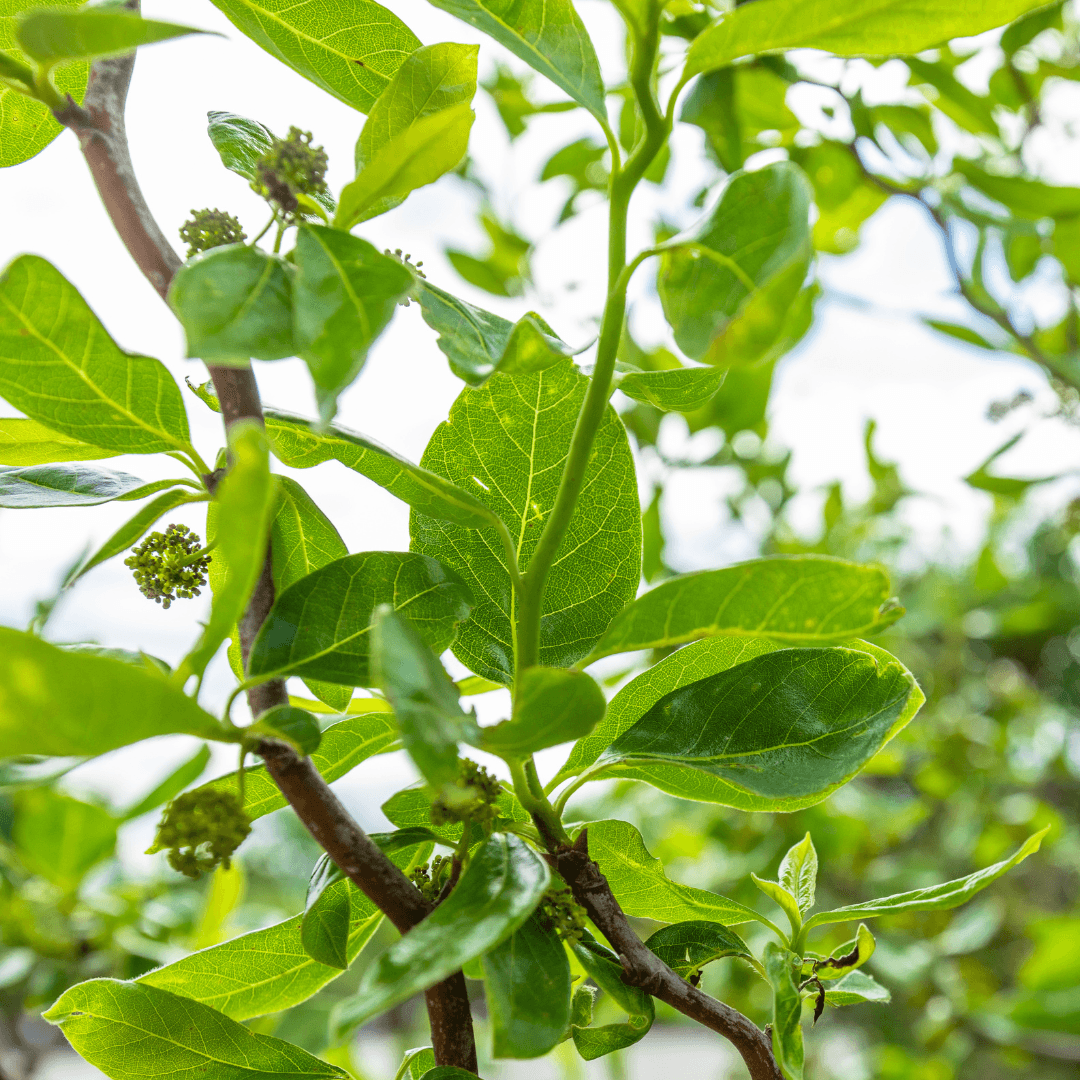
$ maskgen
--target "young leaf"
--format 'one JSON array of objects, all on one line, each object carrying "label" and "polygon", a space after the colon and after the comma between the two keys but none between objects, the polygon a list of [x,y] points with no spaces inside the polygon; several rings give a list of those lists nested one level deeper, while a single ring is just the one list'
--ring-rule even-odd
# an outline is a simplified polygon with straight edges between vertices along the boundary
[{"label": "young leaf", "polygon": [[392,318],[396,305],[413,283],[413,274],[398,260],[380,253],[370,243],[336,229],[309,225],[299,228],[294,256],[296,272],[293,288],[295,348],[310,370],[324,419],[329,420],[336,411],[336,397],[358,376],[370,347]]},{"label": "young leaf", "polygon": [[632,399],[652,405],[664,411],[692,412],[706,405],[719,389],[727,374],[725,370],[712,367],[700,367],[653,371],[632,370],[626,373],[618,383],[618,389]]},{"label": "young leaf", "polygon": [[225,111],[208,111],[208,134],[225,167],[250,181],[256,180],[256,163],[272,147],[273,136],[269,129],[257,121]]},{"label": "young leaf", "polygon": [[480,29],[553,82],[605,123],[607,119],[604,87],[596,54],[583,23],[569,0],[520,0],[516,4],[506,0],[430,0],[434,5]]},{"label": "young leaf", "polygon": [[683,79],[724,66],[741,57],[783,49],[804,48],[822,49],[843,56],[886,56],[918,53],[955,37],[976,35],[1009,22],[1043,4],[1044,0],[888,0],[851,0],[840,7],[825,0],[766,0],[728,13],[697,37],[689,50]]},{"label": "young leaf", "polygon": [[47,788],[35,788],[18,793],[12,840],[27,868],[67,892],[75,890],[88,870],[114,852],[119,821],[104,808],[60,794]]},{"label": "young leaf", "polygon": [[803,1035],[801,1025],[802,999],[793,978],[793,965],[796,957],[773,941],[765,945],[764,959],[766,973],[773,990],[773,1007],[772,1038],[773,1054],[785,1080],[802,1080],[804,1059]]},{"label": "young leaf", "polygon": [[474,854],[454,890],[434,911],[382,954],[363,974],[357,993],[339,1007],[331,1027],[338,1038],[358,1024],[446,978],[469,960],[488,951],[524,924],[540,900],[550,881],[547,865],[527,843],[515,836],[495,833]]},{"label": "young leaf", "polygon": [[470,610],[469,593],[459,578],[432,559],[420,555],[395,552],[367,552],[335,560],[280,593],[252,646],[247,674],[269,679],[294,674],[346,685],[365,686],[373,682],[369,665],[373,614],[381,604],[389,604],[408,617],[426,644],[439,653],[448,646]]},{"label": "young leaf", "polygon": [[708,636],[767,637],[793,645],[834,643],[876,633],[897,621],[904,609],[891,599],[889,576],[879,567],[861,565],[829,557],[808,555],[759,559],[718,570],[696,572],[667,580],[624,608],[614,619],[590,656],[590,661],[612,653],[670,646]]},{"label": "young leaf", "polygon": [[42,64],[51,65],[68,61],[97,59],[128,54],[140,46],[192,34],[211,33],[196,28],[142,18],[138,13],[124,10],[83,9],[74,11],[45,8],[30,11],[19,20],[16,38],[23,53]]},{"label": "young leaf", "polygon": [[818,857],[809,832],[807,832],[803,840],[791,847],[782,860],[779,870],[779,883],[797,902],[800,912],[804,914],[814,906],[818,865]]},{"label": "young leaf", "polygon": [[209,747],[204,744],[196,754],[178,767],[166,777],[141,800],[122,813],[122,821],[130,821],[161,806],[170,801],[198,778],[204,771],[210,760],[211,754]]},{"label": "young leaf", "polygon": [[315,865],[309,882],[301,928],[301,939],[304,949],[311,958],[325,965],[343,970],[347,969],[349,963],[348,952],[351,911],[350,882],[324,852]]},{"label": "young leaf", "polygon": [[53,463],[99,459],[116,456],[116,451],[102,449],[52,430],[34,420],[29,419],[0,417],[0,465],[23,467]]},{"label": "young leaf", "polygon": [[46,260],[29,254],[15,259],[0,276],[0,396],[33,419],[63,434],[116,453],[153,453],[188,449],[190,445],[189,428],[178,386],[161,361],[122,352],[73,286]]},{"label": "young leaf", "polygon": [[910,672],[897,660],[874,646],[860,643],[847,648],[777,650],[668,694],[606,750],[597,762],[612,762],[611,772],[640,779],[682,798],[719,803],[753,811],[786,811],[813,805],[850,780],[912,718],[925,699]]},{"label": "young leaf", "polygon": [[96,505],[120,499],[138,499],[151,492],[143,490],[151,486],[131,474],[80,463],[59,463],[17,468],[0,468],[0,508],[32,508],[85,505]]},{"label": "young leaf", "polygon": [[493,373],[522,374],[540,371],[571,355],[571,349],[556,336],[549,326],[536,313],[527,313],[516,324],[467,303],[422,280],[418,285],[419,300],[424,321],[439,334],[437,344],[447,357],[453,372],[471,386],[482,386]]},{"label": "young leaf", "polygon": [[891,1000],[891,994],[889,990],[878,983],[869,975],[861,971],[853,971],[834,985],[826,989],[825,1000],[827,1006],[840,1007],[867,1002],[871,1003],[888,1004]]},{"label": "young leaf", "polygon": [[[497,376],[478,389],[466,388],[429,441],[421,464],[470,491],[503,519],[517,548],[519,569],[525,570],[552,506],[588,380],[565,361],[536,375]],[[584,479],[584,490],[548,578],[541,627],[540,664],[565,668],[584,656],[637,587],[640,575],[641,519],[633,461],[624,427],[609,406],[600,423]],[[414,511],[411,519],[412,549],[433,556],[459,573],[472,588],[478,603],[454,647],[455,655],[477,675],[506,684],[513,676],[511,608],[512,584],[500,550],[485,537]]]},{"label": "young leaf", "polygon": [[279,1039],[253,1032],[235,1021],[198,1002],[140,982],[122,982],[110,979],[95,979],[69,988],[44,1015],[44,1019],[60,1027],[71,1046],[87,1061],[115,1080],[124,1080],[131,1075],[131,1033],[137,1032],[141,1074],[150,1078],[196,1072],[207,1080],[253,1080],[270,1075],[299,1080],[324,1077],[347,1080],[348,1074]]},{"label": "young leaf", "polygon": [[756,920],[768,924],[757,912],[722,895],[672,882],[666,875],[661,862],[649,853],[638,830],[631,823],[615,820],[605,820],[588,824],[588,844],[590,857],[597,863],[624,911],[629,915],[669,923],[704,920],[729,926]]},{"label": "young leaf", "polygon": [[751,879],[760,891],[767,896],[783,910],[791,926],[793,936],[799,933],[802,925],[802,919],[798,904],[794,896],[783,886],[774,882],[762,879],[751,872]]},{"label": "young leaf", "polygon": [[1048,830],[1048,826],[1027,839],[1011,857],[965,877],[937,885],[816,914],[805,924],[808,930],[816,926],[858,920],[902,912],[917,911],[946,910],[959,906],[1038,850]]},{"label": "young leaf", "polygon": [[505,940],[482,956],[486,998],[492,1031],[492,1056],[498,1058],[528,1059],[544,1056],[563,1038],[570,1020],[571,972],[565,949],[557,934],[541,925],[535,914]]},{"label": "young leaf", "polygon": [[182,733],[223,741],[236,741],[216,720],[159,674],[109,657],[57,648],[32,635],[0,627],[0,758],[23,755],[92,756],[158,735]]},{"label": "young leaf", "polygon": [[245,735],[252,738],[265,737],[275,738],[288,743],[302,756],[312,755],[320,746],[321,734],[319,725],[314,716],[303,709],[290,704],[274,706],[260,714],[258,720],[244,729]]},{"label": "young leaf", "polygon": [[464,712],[459,705],[457,689],[437,658],[410,620],[398,614],[387,604],[376,609],[372,625],[371,668],[376,681],[386,694],[402,732],[402,741],[421,774],[437,790],[458,781],[458,743],[462,741],[476,742],[478,738],[475,716]]},{"label": "young leaf", "polygon": [[666,965],[687,980],[709,963],[721,958],[730,957],[752,960],[753,956],[745,942],[734,932],[717,922],[692,920],[667,926],[652,934],[645,943]]},{"label": "young leaf", "polygon": [[187,262],[177,273],[169,290],[169,302],[186,333],[188,358],[200,358],[208,363],[245,364],[249,359],[276,360],[296,355],[293,328],[293,267],[282,258],[240,243],[211,249]]},{"label": "young leaf", "polygon": [[[864,923],[860,923],[855,939],[835,949],[831,956],[822,961],[816,961],[810,965],[810,972],[823,982],[841,979],[867,962],[876,950],[876,942],[872,934]],[[804,970],[804,976],[808,973]]]},{"label": "young leaf", "polygon": [[[422,784],[399,791],[384,803],[381,808],[384,815],[403,832],[418,828],[428,831],[442,843],[455,847],[462,835],[463,824],[454,822],[435,824],[432,820],[433,797],[429,788]],[[497,805],[501,818],[516,823],[527,822],[531,819],[511,789],[504,785],[498,796]],[[471,829],[470,842],[479,843],[483,838],[483,831],[474,823]]]},{"label": "young leaf", "polygon": [[519,680],[512,719],[481,730],[477,746],[503,758],[524,759],[537,751],[587,735],[603,717],[606,705],[603,693],[595,681],[583,673],[556,668],[533,667],[524,670]]}]

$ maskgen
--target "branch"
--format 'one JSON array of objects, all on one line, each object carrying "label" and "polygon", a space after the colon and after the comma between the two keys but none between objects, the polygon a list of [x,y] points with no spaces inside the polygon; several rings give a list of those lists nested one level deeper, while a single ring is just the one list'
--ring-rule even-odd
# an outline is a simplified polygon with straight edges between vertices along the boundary
[{"label": "branch", "polygon": [[[164,300],[181,261],[154,220],[135,177],[125,130],[124,111],[135,55],[95,62],[82,107],[71,100],[56,119],[73,130],[111,220],[136,264]],[[269,740],[259,747],[267,769],[306,828],[350,879],[381,909],[402,934],[420,923],[432,908],[347,812],[308,758],[300,758],[292,748]],[[464,976],[459,972],[425,992],[436,1064],[456,1066],[476,1073],[477,1063],[470,1008]],[[259,391],[251,368],[208,366],[227,427],[241,419],[263,420]],[[263,569],[238,630],[245,664],[251,646],[275,599],[269,547]],[[252,715],[257,717],[268,708],[289,702],[284,680],[274,680],[247,692]],[[127,0],[125,7],[138,11],[140,0]]]},{"label": "branch", "polygon": [[721,1035],[733,1044],[743,1058],[752,1080],[784,1080],[772,1052],[771,1039],[746,1016],[699,990],[670,969],[638,938],[596,863],[589,858],[587,846],[587,829],[583,829],[573,847],[563,848],[548,856],[548,860],[572,889],[574,896],[617,953],[623,965],[625,982],[641,988],[697,1022]]}]

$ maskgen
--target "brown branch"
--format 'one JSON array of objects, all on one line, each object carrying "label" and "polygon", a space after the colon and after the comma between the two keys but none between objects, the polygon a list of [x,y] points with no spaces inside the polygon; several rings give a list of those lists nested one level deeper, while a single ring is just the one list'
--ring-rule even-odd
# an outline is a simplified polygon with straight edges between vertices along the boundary
[{"label": "brown branch", "polygon": [[[124,122],[125,104],[135,59],[133,55],[94,63],[83,106],[72,101],[56,118],[75,133],[107,212],[137,266],[164,300],[181,261],[154,220],[135,177]],[[432,910],[418,891],[350,816],[308,758],[300,758],[292,748],[269,740],[260,747],[267,769],[306,828],[354,883],[383,911],[402,934],[418,924]],[[477,1064],[471,1013],[464,976],[459,972],[425,992],[436,1064],[456,1066],[476,1073]],[[208,366],[227,427],[241,419],[263,420],[259,391],[251,367]],[[244,660],[275,599],[270,550],[238,631]],[[249,690],[248,699],[254,717],[271,707],[289,702],[284,682],[278,679]],[[126,0],[127,8],[138,11],[140,0]]]},{"label": "brown branch", "polygon": [[625,982],[641,988],[697,1022],[721,1035],[734,1045],[742,1057],[753,1080],[784,1080],[772,1051],[771,1039],[746,1016],[706,994],[675,973],[646,947],[634,931],[596,863],[589,858],[587,844],[587,829],[583,829],[572,848],[563,847],[547,858],[569,885],[575,897],[618,955],[623,965]]}]

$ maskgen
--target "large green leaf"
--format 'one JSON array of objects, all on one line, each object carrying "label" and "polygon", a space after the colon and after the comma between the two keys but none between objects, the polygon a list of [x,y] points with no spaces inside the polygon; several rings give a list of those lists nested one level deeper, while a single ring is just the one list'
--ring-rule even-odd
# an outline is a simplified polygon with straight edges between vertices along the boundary
[{"label": "large green leaf", "polygon": [[624,970],[615,953],[593,940],[586,938],[570,944],[574,955],[587,974],[628,1016],[627,1023],[598,1026],[571,1024],[571,1035],[579,1055],[586,1060],[593,1060],[632,1045],[645,1036],[651,1028],[655,1015],[653,1000],[647,992],[624,982]]},{"label": "large green leaf", "polygon": [[699,920],[693,920],[666,926],[652,934],[645,943],[666,965],[687,980],[709,963],[721,958],[730,957],[752,960],[753,956],[745,942],[735,933],[719,923]]},{"label": "large green leaf", "polygon": [[724,804],[751,811],[789,811],[813,805],[850,780],[915,715],[925,698],[909,671],[885,651],[861,642],[848,647],[777,650],[667,694],[600,756],[597,764],[612,763],[603,773],[641,779],[679,797]]},{"label": "large green leaf", "polygon": [[767,637],[793,645],[803,645],[838,642],[875,633],[888,627],[903,614],[903,608],[890,599],[890,581],[884,569],[822,556],[789,556],[754,560],[719,570],[698,572],[669,579],[624,608],[613,620],[589,660],[613,653],[671,646],[708,636]]},{"label": "large green leaf", "polygon": [[973,36],[1013,20],[1035,8],[1045,5],[1045,0],[849,0],[840,6],[827,0],[759,0],[728,13],[696,38],[688,54],[684,78],[729,64],[740,57],[777,50],[807,48],[827,50],[842,56],[886,56],[918,53],[953,38]]},{"label": "large green leaf", "polygon": [[332,7],[314,3],[296,3],[292,0],[212,0],[235,26],[262,48],[329,93],[362,112],[369,110],[406,58],[422,44],[395,14],[372,0],[336,0]]},{"label": "large green leaf", "polygon": [[327,421],[335,414],[337,395],[357,377],[367,358],[368,349],[392,318],[396,305],[413,283],[413,275],[401,262],[376,250],[370,243],[336,229],[311,225],[300,227],[293,256],[297,270],[293,287],[295,349],[305,360],[314,381],[322,415]]},{"label": "large green leaf", "polygon": [[[142,498],[161,488],[157,483],[148,484],[131,474],[80,463],[59,463],[54,464],[12,468],[0,467],[0,508],[29,508],[96,505],[116,500],[132,500]],[[190,495],[192,490],[187,489],[185,494]]]},{"label": "large green leaf", "polygon": [[766,973],[773,992],[772,1046],[773,1054],[785,1080],[803,1080],[804,1053],[803,1036],[801,1025],[802,999],[793,977],[794,966],[798,962],[794,955],[774,942],[768,942],[765,948],[764,959]]},{"label": "large green leaf", "polygon": [[571,973],[565,949],[555,931],[545,928],[534,915],[505,940],[482,956],[489,1019],[492,1031],[492,1056],[499,1058],[535,1058],[548,1054],[563,1037],[570,1021]]},{"label": "large green leaf", "polygon": [[448,646],[470,610],[469,592],[458,577],[427,556],[395,552],[366,552],[335,560],[281,592],[252,645],[247,674],[265,679],[295,674],[334,683],[361,686],[371,684],[370,658],[372,621],[377,608],[384,603],[405,614],[426,644],[439,653]]},{"label": "large green leaf", "polygon": [[34,788],[17,794],[16,815],[11,838],[27,868],[68,892],[75,890],[88,870],[114,851],[119,820],[101,807],[60,794],[48,788]]},{"label": "large green leaf", "polygon": [[448,977],[466,962],[487,952],[524,924],[540,900],[550,881],[547,865],[534,849],[516,836],[496,833],[475,852],[451,895],[399,941],[393,944],[365,971],[355,996],[341,1004],[333,1026],[338,1036],[358,1024]]},{"label": "large green leaf", "polygon": [[[452,407],[449,419],[435,430],[421,464],[473,493],[505,521],[517,550],[519,569],[525,571],[556,496],[563,466],[588,382],[567,360],[538,374],[493,376],[483,387],[465,389]],[[610,406],[601,421],[586,471],[582,494],[547,580],[541,624],[540,664],[565,668],[584,656],[636,589],[640,574],[641,519],[633,461],[624,427]],[[500,550],[484,536],[414,511],[411,519],[412,549],[435,557],[459,573],[472,588],[478,603],[455,646],[455,655],[475,673],[494,681],[509,682],[513,675],[512,584]]]},{"label": "large green leaf", "polygon": [[700,223],[678,239],[693,243],[696,247],[674,247],[662,256],[658,284],[661,301],[679,347],[691,358],[723,366],[760,360],[781,332],[785,315],[803,284],[811,252],[809,213],[812,190],[803,172],[791,162],[778,162],[751,173],[739,172],[729,180],[718,202]]},{"label": "large green leaf", "polygon": [[132,1075],[132,1049],[137,1046],[139,1075],[146,1078],[173,1077],[186,1073],[210,1080],[257,1080],[270,1076],[300,1080],[323,1077],[347,1080],[348,1074],[277,1038],[252,1032],[234,1020],[198,1002],[140,982],[122,982],[110,979],[94,979],[69,988],[44,1015],[46,1020],[60,1027],[71,1046],[87,1061],[115,1080],[128,1080]]},{"label": "large green leaf", "polygon": [[272,146],[274,136],[267,127],[259,122],[227,111],[208,111],[208,134],[225,167],[250,181],[256,179],[256,166],[258,161]]},{"label": "large green leaf", "polygon": [[98,459],[116,456],[117,452],[100,448],[52,430],[32,419],[0,417],[0,465],[22,467],[61,462]]},{"label": "large green leaf", "polygon": [[434,5],[480,29],[552,81],[601,120],[607,122],[604,87],[596,54],[583,23],[569,0],[430,0]]},{"label": "large green leaf", "polygon": [[[33,157],[55,139],[63,129],[45,104],[21,92],[8,83],[0,80],[0,168],[14,166]],[[12,75],[18,67],[24,68],[22,55],[15,44],[19,14],[43,6],[36,0],[0,0],[0,56],[7,56]],[[80,104],[86,88],[89,64],[85,62],[76,62],[61,68],[54,73],[54,83],[61,94],[69,94]],[[50,6],[57,8],[77,8],[85,0],[56,0]]]},{"label": "large green leaf", "polygon": [[203,34],[208,32],[196,28],[142,18],[138,13],[122,10],[83,9],[74,11],[50,8],[29,11],[19,22],[16,37],[22,53],[41,63],[49,65],[75,60],[85,60],[128,54],[140,46],[192,34]]},{"label": "large green leaf", "polygon": [[692,412],[704,406],[716,393],[725,379],[726,371],[712,367],[698,367],[651,371],[632,370],[625,373],[618,383],[618,390],[635,400],[652,405],[664,411]]},{"label": "large green leaf", "polygon": [[766,922],[755,910],[719,894],[673,882],[667,877],[660,861],[649,853],[638,830],[627,821],[603,820],[587,824],[589,856],[598,864],[620,905],[628,915],[668,923],[695,921],[717,922],[729,926],[756,920]]},{"label": "large green leaf", "polygon": [[351,906],[349,881],[325,853],[317,862],[309,882],[301,928],[301,939],[304,949],[311,958],[327,966],[345,970],[349,965],[348,953]]},{"label": "large green leaf", "polygon": [[20,755],[77,756],[95,755],[158,735],[181,733],[230,742],[233,738],[214,718],[157,673],[111,658],[57,648],[29,634],[0,627],[0,758]]},{"label": "large green leaf", "polygon": [[965,877],[940,884],[816,914],[806,922],[807,929],[821,925],[858,920],[885,915],[917,911],[947,910],[961,905],[1039,849],[1049,825],[1027,839],[1011,857]]},{"label": "large green leaf", "polygon": [[117,453],[152,453],[188,449],[189,429],[179,388],[161,361],[124,352],[119,348],[73,286],[46,259],[25,254],[12,262],[0,277],[0,395],[31,418],[63,434]]}]

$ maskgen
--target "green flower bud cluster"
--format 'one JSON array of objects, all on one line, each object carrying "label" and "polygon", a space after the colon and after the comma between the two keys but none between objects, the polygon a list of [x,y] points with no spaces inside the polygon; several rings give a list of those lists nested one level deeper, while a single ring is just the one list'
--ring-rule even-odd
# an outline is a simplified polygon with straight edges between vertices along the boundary
[{"label": "green flower bud cluster", "polygon": [[457,788],[441,795],[432,803],[431,820],[437,826],[469,820],[474,823],[482,825],[492,823],[499,815],[497,801],[502,790],[497,778],[475,762],[463,757],[459,764],[459,778]]},{"label": "green flower bud cluster", "polygon": [[135,580],[143,594],[168,609],[174,599],[196,597],[207,583],[206,572],[211,560],[210,555],[200,553],[201,538],[183,524],[171,524],[165,531],[152,533],[139,545],[132,549],[132,554],[125,561],[125,565],[132,569]]},{"label": "green flower bud cluster", "polygon": [[557,932],[563,940],[580,941],[586,925],[587,914],[584,908],[575,901],[569,887],[554,885],[544,893],[536,912],[540,921],[545,928]]},{"label": "green flower bud cluster", "polygon": [[275,137],[270,148],[257,162],[255,167],[256,177],[251,187],[264,198],[274,203],[287,215],[295,214],[299,206],[297,195],[313,196],[327,192],[326,175],[328,158],[324,148],[311,146],[312,136],[311,132],[303,132],[293,126],[285,139]]},{"label": "green flower bud cluster", "polygon": [[198,878],[201,872],[211,870],[221,863],[228,870],[231,856],[251,831],[250,821],[237,794],[230,791],[200,789],[177,797],[168,805],[159,825],[151,852],[168,848],[168,862],[173,869],[192,878]]},{"label": "green flower bud cluster", "polygon": [[179,231],[180,240],[188,245],[187,258],[216,247],[241,242],[247,238],[237,217],[216,209],[191,210],[192,218],[185,222]]},{"label": "green flower bud cluster", "polygon": [[437,900],[450,877],[453,862],[452,858],[444,856],[437,856],[429,863],[424,863],[414,868],[409,875],[410,880],[429,903],[433,903]]}]

